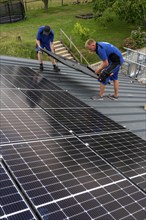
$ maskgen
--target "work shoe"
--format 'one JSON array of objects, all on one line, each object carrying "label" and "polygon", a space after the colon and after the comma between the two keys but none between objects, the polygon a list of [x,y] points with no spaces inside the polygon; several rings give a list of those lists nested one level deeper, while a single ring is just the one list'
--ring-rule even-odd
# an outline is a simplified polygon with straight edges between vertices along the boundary
[{"label": "work shoe", "polygon": [[117,97],[113,95],[108,95],[108,99],[109,98],[112,100],[118,100],[118,97]]},{"label": "work shoe", "polygon": [[101,95],[98,95],[91,97],[91,99],[96,100],[103,100],[103,97],[99,96]]},{"label": "work shoe", "polygon": [[44,64],[40,64],[40,71],[43,71],[44,70],[43,65]]},{"label": "work shoe", "polygon": [[53,68],[55,72],[60,72],[60,70],[57,65],[53,65]]}]

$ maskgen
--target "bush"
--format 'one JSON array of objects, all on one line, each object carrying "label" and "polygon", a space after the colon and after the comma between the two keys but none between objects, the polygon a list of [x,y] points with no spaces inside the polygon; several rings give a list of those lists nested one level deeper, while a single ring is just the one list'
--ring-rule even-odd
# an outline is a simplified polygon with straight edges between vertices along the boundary
[{"label": "bush", "polygon": [[115,13],[111,10],[113,9],[109,8],[105,10],[100,18],[98,18],[98,22],[99,21],[101,25],[105,26],[109,24],[107,23],[110,23],[114,21]]},{"label": "bush", "polygon": [[130,37],[128,39],[127,37],[124,41],[123,46],[128,48],[135,49],[136,49],[136,44],[135,40]]},{"label": "bush", "polygon": [[145,43],[146,36],[146,32],[142,32],[140,26],[137,30],[133,30],[131,33],[131,38],[135,40],[136,44],[136,47],[139,48],[143,47]]},{"label": "bush", "polygon": [[127,47],[132,49],[136,49],[144,47],[144,46],[146,42],[146,32],[142,32],[140,27],[137,28],[139,29],[131,31],[131,34],[129,38],[126,38],[123,44],[125,44],[122,46]]},{"label": "bush", "polygon": [[77,23],[74,25],[73,34],[75,34],[79,36],[81,40],[86,41],[89,37],[90,29],[86,28],[81,26],[81,24]]}]

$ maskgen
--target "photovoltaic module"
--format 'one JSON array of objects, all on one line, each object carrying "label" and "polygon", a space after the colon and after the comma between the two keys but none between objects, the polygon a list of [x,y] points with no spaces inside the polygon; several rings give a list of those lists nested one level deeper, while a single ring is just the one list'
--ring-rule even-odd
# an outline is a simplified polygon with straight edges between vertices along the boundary
[{"label": "photovoltaic module", "polygon": [[146,176],[145,167],[145,150],[146,142],[103,114],[97,111],[75,97],[71,95],[54,84],[41,74],[36,73],[31,68],[9,65],[1,65],[1,71],[0,75],[1,79],[0,90],[1,94],[0,98],[1,128],[0,134],[1,140],[0,144],[1,164],[0,169],[1,171],[0,188],[2,199],[0,210],[0,219],[7,220],[92,220],[144,220],[145,216],[145,180]]}]

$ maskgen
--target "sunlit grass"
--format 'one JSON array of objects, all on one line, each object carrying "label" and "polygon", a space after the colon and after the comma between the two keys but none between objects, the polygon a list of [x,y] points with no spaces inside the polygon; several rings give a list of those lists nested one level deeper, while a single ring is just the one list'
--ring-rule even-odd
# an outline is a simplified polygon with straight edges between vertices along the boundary
[{"label": "sunlit grass", "polygon": [[90,37],[94,38],[97,41],[106,41],[114,44],[123,50],[122,45],[125,38],[129,37],[130,33],[135,27],[132,25],[128,25],[124,22],[120,21],[116,16],[112,23],[105,26],[103,26],[96,20],[94,18],[90,19],[81,19],[74,17],[78,14],[83,14],[87,13],[92,12],[92,4],[90,3],[88,4],[72,5],[52,7],[49,7],[48,12],[43,9],[27,10],[26,16],[25,20],[14,23],[1,25],[0,45],[1,49],[1,55],[9,55],[18,57],[31,58],[36,58],[35,49],[35,40],[38,28],[42,25],[50,25],[55,33],[55,40],[60,40],[60,28],[70,37],[71,36],[74,43],[79,49],[83,53],[90,63],[97,62],[97,56],[92,55],[87,52],[84,47],[85,41],[81,40],[79,36],[74,34],[73,31],[74,25],[78,22],[84,27],[90,29]]}]

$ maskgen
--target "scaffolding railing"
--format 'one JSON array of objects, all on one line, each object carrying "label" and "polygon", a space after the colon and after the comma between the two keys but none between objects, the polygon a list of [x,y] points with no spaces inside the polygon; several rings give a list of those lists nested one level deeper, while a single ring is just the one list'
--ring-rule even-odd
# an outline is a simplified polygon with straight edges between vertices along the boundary
[{"label": "scaffolding railing", "polygon": [[141,64],[146,65],[146,54],[143,53],[135,50],[133,50],[129,48],[124,47],[125,51],[126,49],[125,58],[127,59]]},{"label": "scaffolding railing", "polygon": [[134,79],[141,81],[142,78],[145,83],[146,83],[146,54],[128,48],[124,48],[126,49],[125,57],[125,61],[122,66],[121,68],[121,72],[122,72]]}]

